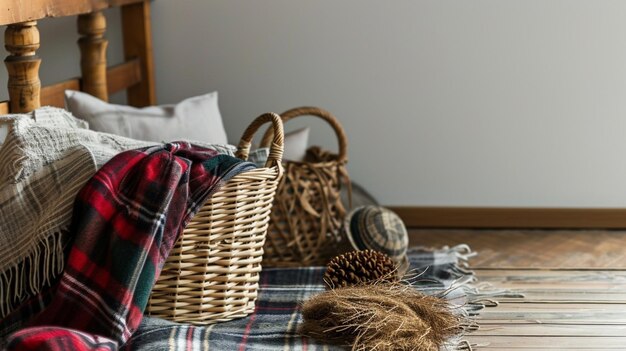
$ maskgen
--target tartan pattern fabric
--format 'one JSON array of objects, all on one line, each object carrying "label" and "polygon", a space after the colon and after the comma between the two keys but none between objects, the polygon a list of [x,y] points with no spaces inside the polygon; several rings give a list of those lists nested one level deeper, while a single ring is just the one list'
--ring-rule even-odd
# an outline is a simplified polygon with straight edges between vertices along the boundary
[{"label": "tartan pattern fabric", "polygon": [[385,253],[397,263],[402,262],[406,253],[408,245],[408,237],[407,230],[403,222],[398,215],[390,210],[380,206],[369,205],[354,209],[347,217],[345,225],[348,237],[354,247],[362,250],[369,249]]},{"label": "tartan pattern fabric", "polygon": [[[253,164],[184,142],[173,143],[124,152],[116,156],[98,171],[79,193],[74,203],[74,214],[70,230],[74,235],[74,240],[65,269],[49,305],[28,324],[32,327],[12,334],[7,341],[7,350],[115,350],[126,341],[139,326],[152,287],[169,252],[186,223],[222,182],[243,171],[254,168]],[[32,313],[32,309],[26,308],[25,313]]]},{"label": "tartan pattern fabric", "polygon": [[13,335],[10,342],[7,346],[9,350],[57,350],[61,351],[78,350],[104,351],[117,350],[117,343],[109,339],[103,337],[82,332],[78,330],[44,326],[42,327],[35,327],[23,329]]},{"label": "tartan pattern fabric", "polygon": [[[261,272],[259,292],[254,313],[245,318],[207,326],[195,326],[170,322],[162,319],[146,317],[137,331],[121,350],[128,351],[202,351],[215,350],[260,351],[288,350],[290,351],[343,350],[343,348],[300,336],[297,331],[298,326],[302,319],[300,307],[303,302],[313,295],[324,291],[323,275],[325,267],[302,267],[300,268],[275,268],[265,269]],[[412,250],[409,255],[412,270],[420,276],[414,284],[417,289],[430,294],[437,294],[452,288],[457,280],[468,274],[457,270],[458,257],[454,248],[440,251]],[[454,289],[444,295],[456,306],[464,306],[469,305],[463,289]],[[447,350],[455,350],[459,340],[450,340],[447,346]]]},{"label": "tartan pattern fabric", "polygon": [[[323,279],[324,267],[303,267],[301,268],[287,268],[265,269],[261,272],[259,293],[254,313],[245,318],[203,327],[174,323],[158,318],[144,317],[138,329],[121,349],[125,351],[188,351],[223,350],[288,350],[293,351],[316,350],[342,350],[340,348],[302,337],[297,334],[297,327],[301,319],[299,305],[314,294],[324,291]],[[472,253],[465,246],[434,251],[421,249],[410,249],[408,255],[413,274],[419,275],[413,286],[428,294],[437,294],[447,290],[445,297],[455,306],[460,306],[458,312],[466,314],[476,314],[481,308],[480,304],[473,303],[472,298],[481,299],[477,292],[466,284],[472,277],[472,273],[458,267]],[[29,319],[44,306],[49,298],[42,294],[36,299],[32,299],[0,324],[0,330],[6,334],[20,325],[20,321]],[[460,340],[450,340],[447,350],[454,350]],[[454,288],[463,280],[462,286]]]}]

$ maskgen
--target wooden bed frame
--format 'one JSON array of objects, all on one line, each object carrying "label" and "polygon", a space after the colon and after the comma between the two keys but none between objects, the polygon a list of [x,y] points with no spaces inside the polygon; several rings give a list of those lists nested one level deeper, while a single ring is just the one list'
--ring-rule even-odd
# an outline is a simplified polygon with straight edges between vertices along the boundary
[{"label": "wooden bed frame", "polygon": [[[5,47],[10,54],[5,60],[8,73],[8,81],[9,101],[0,102],[0,114],[28,112],[42,106],[48,105],[60,107],[64,107],[64,91],[68,89],[84,91],[101,99],[107,101],[110,94],[127,89],[128,105],[143,106],[156,104],[154,81],[150,13],[150,2],[145,0],[3,0],[0,6],[0,25],[7,25],[5,32]],[[37,20],[48,17],[74,16],[78,16],[77,25],[80,36],[79,43],[81,59],[81,77],[70,79],[54,84],[42,87],[38,73],[41,60],[35,53],[40,44]],[[104,36],[106,29],[106,19],[101,11],[111,7],[121,7],[125,62],[112,67],[107,67],[106,52],[108,42]]]}]

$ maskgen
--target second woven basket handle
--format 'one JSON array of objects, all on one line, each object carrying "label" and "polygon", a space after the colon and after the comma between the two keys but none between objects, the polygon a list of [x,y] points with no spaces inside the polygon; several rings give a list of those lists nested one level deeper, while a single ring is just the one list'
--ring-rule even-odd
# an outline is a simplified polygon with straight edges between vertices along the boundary
[{"label": "second woven basket handle", "polygon": [[[337,136],[339,148],[338,161],[341,162],[347,162],[347,139],[345,131],[336,118],[328,111],[315,107],[299,107],[288,110],[281,114],[282,122],[284,123],[291,119],[300,116],[317,116],[324,120],[331,125]],[[272,129],[268,129],[264,135],[260,145],[267,148],[273,136]]]},{"label": "second woven basket handle", "polygon": [[256,118],[247,128],[244,132],[237,149],[236,156],[241,159],[247,160],[250,150],[252,139],[259,128],[264,124],[270,122],[272,123],[272,127],[269,129],[273,135],[268,158],[265,167],[271,167],[275,166],[282,168],[282,160],[284,144],[284,136],[283,123],[281,117],[275,113],[265,113]]}]

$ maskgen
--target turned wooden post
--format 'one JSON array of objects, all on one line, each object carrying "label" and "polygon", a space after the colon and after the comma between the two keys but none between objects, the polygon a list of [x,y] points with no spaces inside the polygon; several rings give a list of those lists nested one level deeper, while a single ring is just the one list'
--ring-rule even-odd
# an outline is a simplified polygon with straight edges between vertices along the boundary
[{"label": "turned wooden post", "polygon": [[78,41],[81,53],[82,90],[105,101],[108,101],[107,80],[107,73],[106,50],[109,42],[103,37],[106,30],[106,19],[101,11],[91,13],[78,16],[78,31],[81,37]]},{"label": "turned wooden post", "polygon": [[121,9],[125,59],[130,60],[136,58],[140,58],[141,68],[141,82],[127,89],[128,104],[132,106],[142,107],[156,104],[156,99],[154,77],[154,66],[152,52],[151,23],[150,12],[150,0],[145,0],[141,2],[125,5]]},{"label": "turned wooden post", "polygon": [[8,73],[8,89],[10,100],[10,109],[12,113],[28,112],[40,107],[40,97],[41,83],[38,75],[41,59],[35,54],[40,45],[40,39],[39,32],[36,25],[37,21],[30,21],[7,26],[5,33],[5,47],[11,54],[5,59],[5,63]]}]

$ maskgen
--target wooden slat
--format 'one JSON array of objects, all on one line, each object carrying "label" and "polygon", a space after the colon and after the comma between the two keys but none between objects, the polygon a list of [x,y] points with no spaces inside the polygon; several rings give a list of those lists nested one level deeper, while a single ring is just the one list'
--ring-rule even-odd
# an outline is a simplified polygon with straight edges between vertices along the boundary
[{"label": "wooden slat", "polygon": [[144,0],[27,0],[4,0],[0,2],[0,25],[4,25],[41,19],[47,17],[59,17],[76,15],[105,9],[110,7],[126,5],[143,1]]},{"label": "wooden slat", "polygon": [[[478,252],[478,256],[470,259],[470,265],[475,273],[478,286],[494,292],[492,299],[499,301],[499,306],[485,308],[479,311],[475,321],[479,329],[468,333],[464,338],[473,345],[473,350],[524,350],[528,351],[553,350],[624,350],[626,343],[626,256],[623,251],[626,246],[626,231],[532,230],[452,230],[418,229],[410,231],[413,244],[422,243],[434,246],[466,243]],[[475,268],[475,264],[482,264],[483,268]],[[500,297],[507,290],[508,297]],[[521,293],[523,297],[511,297]]]},{"label": "wooden slat", "polygon": [[475,270],[477,280],[497,290],[505,289],[524,294],[523,298],[510,298],[494,297],[500,304],[480,310],[475,321],[479,328],[468,333],[464,338],[478,350],[602,350],[623,349],[626,342],[626,270],[622,269],[545,269],[516,267],[516,269],[479,269]]},{"label": "wooden slat", "polygon": [[4,101],[0,102],[0,114],[4,115],[9,113],[9,105],[10,105],[9,101]]},{"label": "wooden slat", "polygon": [[606,303],[600,301],[596,303],[541,303],[519,302],[515,302],[500,304],[499,306],[485,309],[480,313],[481,317],[488,316],[524,313],[531,314],[544,314],[561,313],[570,315],[581,314],[592,314],[596,315],[611,314],[616,314],[626,318],[626,304],[618,304]]},{"label": "wooden slat", "polygon": [[477,336],[468,336],[466,339],[471,343],[475,343],[479,345],[476,350],[537,350],[624,350],[624,345],[626,345],[626,337],[550,337],[530,336],[526,337],[520,336],[502,336],[490,337],[488,342],[483,342],[484,338]]},{"label": "wooden slat", "polygon": [[[138,60],[133,60],[108,68],[107,73],[107,89],[109,94],[112,94],[137,84],[141,81],[141,74]],[[64,94],[65,90],[81,90],[81,82],[79,78],[76,78],[46,86],[41,89],[41,102],[42,106],[53,106],[62,108],[65,106],[64,99]],[[0,114],[4,114],[8,113],[8,102],[0,102]]]},{"label": "wooden slat", "polygon": [[491,267],[503,268],[524,267],[565,267],[581,269],[589,268],[604,269],[621,267],[626,269],[626,230],[537,230],[533,229],[515,230],[495,230],[423,229],[410,229],[409,233],[410,243],[414,245],[424,245],[433,247],[450,246],[461,244],[466,244],[480,254],[470,260],[473,269]]},{"label": "wooden slat", "polygon": [[[562,291],[541,290],[537,291],[529,290],[516,290],[516,292],[524,295],[524,301],[531,303],[563,303],[568,302],[580,304],[589,303],[595,303],[598,301],[602,301],[603,303],[620,304],[626,304],[626,293],[614,291],[614,292],[595,291],[581,293],[576,291]],[[513,297],[509,298],[505,297],[498,297],[498,303],[514,303],[519,302],[519,297]]]},{"label": "wooden slat", "polygon": [[604,291],[609,292],[626,291],[626,284],[622,283],[602,282],[579,282],[575,281],[571,282],[550,282],[542,283],[518,281],[503,281],[499,282],[489,282],[501,288],[508,289],[515,291],[522,290],[538,291],[537,290],[545,291],[543,290],[562,291],[581,290],[593,292]]},{"label": "wooden slat", "polygon": [[546,282],[560,282],[565,280],[570,281],[597,281],[626,283],[626,270],[587,270],[571,270],[549,269],[519,269],[517,270],[478,270],[477,275],[481,281],[507,281]]},{"label": "wooden slat", "polygon": [[141,67],[139,59],[133,59],[127,62],[108,68],[107,76],[108,95],[121,91],[139,84],[142,80]]},{"label": "wooden slat", "polygon": [[605,336],[613,336],[620,337],[626,335],[626,325],[555,325],[533,324],[508,324],[504,325],[488,325],[482,326],[471,335],[475,336],[479,335],[484,336],[586,336],[590,337]]},{"label": "wooden slat", "polygon": [[545,228],[593,228],[622,229],[626,228],[626,209],[592,208],[505,208],[473,207],[390,207],[390,209],[398,214],[408,227],[415,228],[532,228],[536,229]]},{"label": "wooden slat", "polygon": [[80,90],[80,80],[77,78],[65,81],[51,85],[43,87],[41,91],[41,102],[42,106],[53,106],[62,108],[65,106],[64,93],[65,90]]},{"label": "wooden slat", "polygon": [[474,269],[482,276],[553,276],[564,277],[593,275],[591,276],[613,277],[617,276],[626,277],[626,269],[622,268],[564,268],[560,267],[548,268],[530,268],[524,267],[508,268],[482,267]]},{"label": "wooden slat", "polygon": [[626,324],[626,317],[623,312],[581,311],[568,312],[564,311],[526,311],[504,312],[499,312],[488,310],[479,314],[477,318],[478,324],[488,321],[492,322],[496,320],[500,323],[507,321],[510,323],[518,323],[522,321],[535,323],[550,324],[556,322],[575,321],[579,324]]},{"label": "wooden slat", "polygon": [[535,325],[539,324],[544,325],[594,325],[592,326],[601,325],[609,326],[616,325],[626,325],[626,320],[623,319],[619,320],[602,321],[580,320],[573,319],[567,320],[557,319],[552,320],[548,319],[542,319],[541,321],[535,320],[507,319],[500,319],[480,320],[480,326],[484,326],[513,325]]},{"label": "wooden slat", "polygon": [[152,52],[151,23],[150,12],[150,3],[149,0],[121,7],[124,47],[125,57],[127,61],[138,57],[140,62],[142,79],[141,83],[129,88],[127,92],[128,104],[134,106],[142,107],[156,104],[156,98],[154,76],[154,68]]}]

